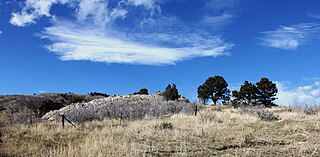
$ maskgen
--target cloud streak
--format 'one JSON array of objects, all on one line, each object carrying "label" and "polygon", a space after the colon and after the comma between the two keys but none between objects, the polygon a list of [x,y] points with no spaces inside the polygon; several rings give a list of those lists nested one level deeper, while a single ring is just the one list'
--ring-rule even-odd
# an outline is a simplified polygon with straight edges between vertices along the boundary
[{"label": "cloud streak", "polygon": [[[149,65],[159,65],[174,64],[179,61],[196,57],[206,57],[204,56],[216,57],[221,55],[225,55],[227,51],[231,49],[233,45],[225,42],[218,37],[213,37],[210,39],[192,34],[184,36],[186,41],[193,41],[189,46],[181,47],[167,47],[156,44],[149,44],[141,43],[137,40],[132,42],[132,38],[123,38],[123,36],[115,35],[121,32],[115,32],[107,34],[93,28],[78,28],[69,24],[64,23],[62,24],[58,24],[54,26],[46,28],[44,32],[39,36],[50,40],[54,43],[46,46],[49,50],[58,54],[61,60],[85,60],[97,62],[112,63],[138,64]],[[140,34],[135,36],[135,40],[144,36],[149,38],[151,34]],[[174,40],[171,35],[167,35],[168,40]],[[180,40],[180,44],[184,44],[184,42]],[[156,36],[160,36],[158,33]],[[154,40],[151,37],[150,40]],[[207,41],[204,43],[201,41]]]},{"label": "cloud streak", "polygon": [[289,50],[292,49],[297,49],[302,45],[304,45],[314,41],[315,39],[319,39],[320,35],[320,24],[316,23],[302,23],[300,24],[288,26],[281,26],[277,29],[273,31],[269,31],[261,32],[263,36],[259,39],[263,42],[261,44],[265,46],[274,48],[279,49]]}]

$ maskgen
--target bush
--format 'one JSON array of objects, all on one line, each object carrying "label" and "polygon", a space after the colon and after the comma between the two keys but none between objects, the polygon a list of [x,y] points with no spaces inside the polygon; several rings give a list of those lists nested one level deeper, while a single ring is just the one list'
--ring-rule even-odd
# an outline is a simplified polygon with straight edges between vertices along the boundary
[{"label": "bush", "polygon": [[105,93],[94,92],[90,92],[89,95],[92,96],[99,96],[108,97],[111,96]]},{"label": "bush", "polygon": [[303,108],[303,112],[307,115],[315,115],[319,112],[320,108],[315,106],[306,106]]},{"label": "bush", "polygon": [[140,90],[141,91],[133,93],[135,95],[148,95],[148,89],[144,88],[140,89]]},{"label": "bush", "polygon": [[9,104],[11,105],[6,106],[6,110],[2,112],[0,118],[1,116],[0,123],[1,126],[17,124],[28,124],[28,120],[31,118],[34,118],[31,110],[28,108],[24,106],[23,107],[19,107],[13,104]]},{"label": "bush", "polygon": [[255,106],[257,107],[246,107],[240,108],[238,112],[241,114],[248,114],[254,116],[256,116],[262,120],[269,121],[275,121],[280,120],[279,116],[273,112],[272,112],[268,110],[267,110],[263,107]]},{"label": "bush", "polygon": [[42,116],[46,113],[52,110],[58,110],[62,108],[63,107],[64,107],[61,103],[57,103],[51,100],[48,100],[46,101],[40,106],[38,110],[39,110],[39,115],[37,116]]},{"label": "bush", "polygon": [[275,121],[280,120],[279,116],[270,111],[266,110],[258,110],[257,113],[258,117],[262,120],[269,121]]},{"label": "bush", "polygon": [[303,113],[307,115],[314,115],[318,114],[318,113],[320,110],[320,106],[309,106],[305,105],[307,106],[291,106],[283,107],[283,109],[278,112],[298,112]]},{"label": "bush", "polygon": [[167,122],[165,121],[159,124],[154,126],[155,129],[163,129],[161,130],[168,129],[173,129],[173,124],[171,122]]}]

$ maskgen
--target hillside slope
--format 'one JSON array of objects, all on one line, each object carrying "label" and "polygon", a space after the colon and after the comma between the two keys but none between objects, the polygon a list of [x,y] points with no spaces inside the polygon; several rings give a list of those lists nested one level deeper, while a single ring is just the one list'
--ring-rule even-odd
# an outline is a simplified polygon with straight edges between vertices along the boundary
[{"label": "hillside slope", "polygon": [[94,94],[89,94],[83,95],[68,93],[46,93],[48,94],[30,95],[10,95],[0,96],[0,114],[1,112],[0,121],[0,126],[9,123],[13,124],[18,123],[25,123],[28,117],[34,117],[32,118],[40,117],[51,110],[56,110],[69,105],[73,103],[80,102],[88,102],[95,99],[105,98],[105,96]]}]

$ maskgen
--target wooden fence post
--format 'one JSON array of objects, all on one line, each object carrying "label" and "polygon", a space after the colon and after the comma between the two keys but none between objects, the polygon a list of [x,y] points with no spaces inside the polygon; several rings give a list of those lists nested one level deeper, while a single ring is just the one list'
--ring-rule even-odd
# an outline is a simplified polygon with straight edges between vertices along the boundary
[{"label": "wooden fence post", "polygon": [[62,126],[64,130],[64,124],[65,126],[64,119],[65,119],[64,114],[61,115],[62,121]]},{"label": "wooden fence post", "polygon": [[121,111],[120,116],[120,125],[123,117],[123,113]]},{"label": "wooden fence post", "polygon": [[64,114],[61,114],[62,121],[61,119],[63,130],[65,125],[64,119],[65,120],[71,124],[72,126],[76,127],[73,123],[64,116]]},{"label": "wooden fence post", "polygon": [[195,106],[195,116],[197,116],[198,108],[199,107]]}]

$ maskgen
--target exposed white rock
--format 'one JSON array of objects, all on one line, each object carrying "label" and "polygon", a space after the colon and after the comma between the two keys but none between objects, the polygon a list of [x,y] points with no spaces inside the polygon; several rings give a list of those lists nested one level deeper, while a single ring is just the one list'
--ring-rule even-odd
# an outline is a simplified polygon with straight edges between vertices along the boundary
[{"label": "exposed white rock", "polygon": [[75,103],[67,106],[59,110],[51,111],[45,114],[42,118],[42,120],[49,121],[61,121],[61,114],[63,114],[67,117],[74,121],[83,121],[95,119],[112,118],[140,118],[146,116],[160,116],[174,114],[175,112],[179,112],[189,107],[188,112],[192,110],[190,103],[186,103],[186,99],[180,99],[183,100],[179,102],[175,101],[165,101],[163,97],[159,94],[155,94],[151,95],[136,95],[112,96],[100,99],[95,99],[89,102]]}]

